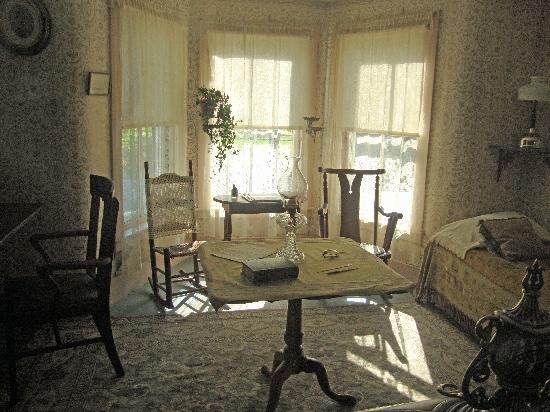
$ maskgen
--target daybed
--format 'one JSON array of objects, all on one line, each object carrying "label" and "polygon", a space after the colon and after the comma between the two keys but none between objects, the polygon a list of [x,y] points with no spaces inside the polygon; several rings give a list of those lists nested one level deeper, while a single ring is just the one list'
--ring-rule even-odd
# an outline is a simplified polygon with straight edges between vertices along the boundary
[{"label": "daybed", "polygon": [[[546,283],[541,292],[541,308],[550,309],[550,248],[546,242],[550,242],[550,233],[537,223],[521,214],[513,212],[500,212],[454,222],[445,226],[432,237],[426,247],[419,280],[416,291],[417,301],[424,304],[431,304],[441,310],[457,323],[465,331],[473,335],[474,324],[482,317],[493,313],[496,309],[511,308],[516,304],[521,296],[521,280],[526,273],[526,269],[537,257],[544,268],[549,269],[545,273]],[[532,233],[529,239],[536,240],[544,249],[531,248],[532,257],[525,253],[525,239],[514,239],[517,245],[524,249],[524,253],[512,261],[499,256],[489,235],[483,231],[484,222],[498,222],[509,223],[513,219],[520,219],[526,230],[512,230],[512,237],[516,232]],[[480,222],[482,229],[480,233]]]}]

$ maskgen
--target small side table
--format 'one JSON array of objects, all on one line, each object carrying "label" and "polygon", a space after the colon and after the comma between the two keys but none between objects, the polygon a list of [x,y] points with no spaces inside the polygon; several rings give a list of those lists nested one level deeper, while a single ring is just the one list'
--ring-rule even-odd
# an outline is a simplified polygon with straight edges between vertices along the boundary
[{"label": "small side table", "polygon": [[234,214],[250,214],[273,213],[282,213],[285,211],[282,199],[277,195],[257,195],[257,199],[249,201],[240,196],[234,198],[229,195],[218,195],[213,198],[214,201],[222,204],[225,212],[224,223],[224,240],[231,241],[232,231],[232,223],[231,216]]}]

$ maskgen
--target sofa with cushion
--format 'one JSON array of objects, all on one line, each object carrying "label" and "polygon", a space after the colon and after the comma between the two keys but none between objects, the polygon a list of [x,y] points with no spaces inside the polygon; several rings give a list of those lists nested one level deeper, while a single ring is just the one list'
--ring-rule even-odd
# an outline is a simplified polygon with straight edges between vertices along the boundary
[{"label": "sofa with cushion", "polygon": [[[526,268],[537,258],[544,268],[550,269],[550,233],[536,222],[522,214],[515,212],[501,212],[474,217],[454,222],[445,226],[432,236],[425,249],[421,271],[416,290],[416,297],[418,302],[435,306],[446,314],[466,332],[473,334],[475,324],[480,318],[497,310],[514,307],[523,294],[521,282],[526,273]],[[543,309],[550,309],[550,272],[545,272],[547,281],[541,291],[540,303]]]}]

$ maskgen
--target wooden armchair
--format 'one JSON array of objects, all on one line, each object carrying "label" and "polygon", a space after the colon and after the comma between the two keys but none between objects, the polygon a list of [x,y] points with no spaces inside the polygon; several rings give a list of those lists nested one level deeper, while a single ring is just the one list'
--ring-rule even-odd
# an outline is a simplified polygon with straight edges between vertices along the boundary
[{"label": "wooden armchair", "polygon": [[[337,174],[340,184],[341,208],[341,221],[340,236],[350,238],[360,243],[362,248],[377,256],[387,264],[391,256],[390,246],[393,238],[398,220],[404,216],[400,213],[396,212],[385,213],[379,203],[380,175],[386,173],[384,169],[363,170],[349,169],[336,169],[319,167],[319,172],[321,172],[323,177],[323,206],[318,210],[320,231],[320,236],[324,238],[328,238],[328,191],[327,174]],[[361,243],[360,234],[360,222],[359,218],[360,196],[360,191],[363,175],[375,175],[374,200],[373,239],[373,243]],[[385,234],[382,246],[378,246],[378,237],[379,215],[388,218]],[[351,186],[348,179],[348,175],[354,176]]]},{"label": "wooden armchair", "polygon": [[[16,361],[24,357],[95,343],[103,342],[110,360],[118,376],[124,376],[124,371],[117,352],[112,334],[109,304],[111,277],[119,202],[112,194],[112,182],[108,179],[100,176],[90,175],[90,192],[92,196],[89,229],[84,229],[35,235],[31,238],[32,243],[44,259],[44,263],[38,267],[38,276],[9,277],[5,283],[5,320],[10,388],[10,400],[12,404],[17,401]],[[52,325],[56,345],[45,346],[34,350],[18,351],[15,342],[15,332],[16,328],[39,323],[48,323]],[[86,256],[69,261],[54,261],[41,245],[46,240],[80,237],[85,235],[88,239]],[[62,341],[57,324],[59,319],[91,315],[98,330],[100,336],[69,342]],[[103,204],[103,211],[101,223],[99,251],[97,251],[98,227],[101,200]]]}]

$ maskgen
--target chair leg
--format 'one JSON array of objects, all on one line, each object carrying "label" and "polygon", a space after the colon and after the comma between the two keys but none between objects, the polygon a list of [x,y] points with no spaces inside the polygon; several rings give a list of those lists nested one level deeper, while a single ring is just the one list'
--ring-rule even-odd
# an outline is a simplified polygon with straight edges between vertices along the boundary
[{"label": "chair leg", "polygon": [[10,396],[10,404],[14,406],[17,401],[17,391],[16,368],[16,358],[14,336],[14,328],[12,322],[8,319],[6,322],[6,339],[7,351],[9,374]]},{"label": "chair leg", "polygon": [[151,278],[150,282],[152,287],[155,298],[158,300],[159,296],[158,279],[156,263],[156,254],[154,250],[154,242],[151,238],[150,240],[149,238],[150,262],[151,260]]},{"label": "chair leg", "polygon": [[171,266],[171,262],[169,253],[169,249],[165,248],[164,251],[164,258],[165,278],[166,300],[166,306],[169,308],[173,308],[172,295],[172,281]]},{"label": "chair leg", "polygon": [[99,332],[103,339],[104,345],[112,365],[114,367],[116,374],[120,377],[124,376],[124,370],[117,352],[112,333],[111,322],[109,313],[102,312],[94,314],[93,318],[97,328]]},{"label": "chair leg", "polygon": [[200,279],[199,270],[200,272],[199,263],[199,259],[197,254],[193,254],[194,275],[194,281],[195,285],[197,288],[201,287],[200,283]]}]

